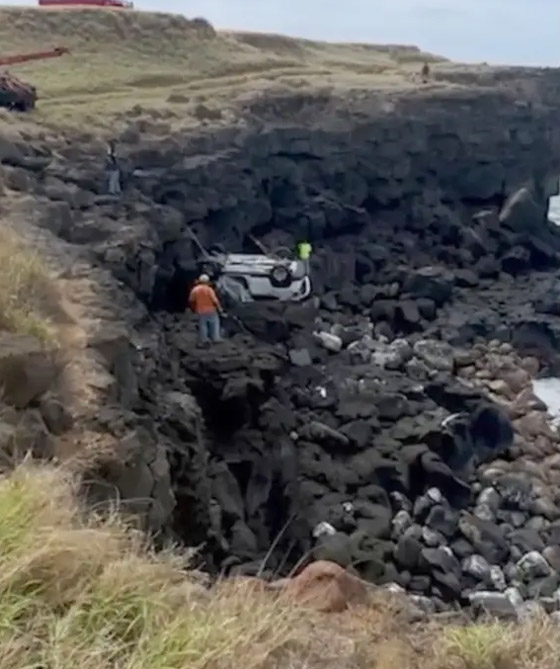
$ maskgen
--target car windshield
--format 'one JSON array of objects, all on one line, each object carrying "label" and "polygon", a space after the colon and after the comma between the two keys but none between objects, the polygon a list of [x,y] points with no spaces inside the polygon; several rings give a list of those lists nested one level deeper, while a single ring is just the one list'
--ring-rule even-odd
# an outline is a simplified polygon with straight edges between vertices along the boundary
[{"label": "car windshield", "polygon": [[226,269],[229,267],[237,267],[241,266],[256,269],[261,268],[266,270],[279,265],[290,266],[291,262],[289,259],[283,259],[273,256],[269,256],[262,254],[219,254],[216,258],[218,261],[223,263]]}]

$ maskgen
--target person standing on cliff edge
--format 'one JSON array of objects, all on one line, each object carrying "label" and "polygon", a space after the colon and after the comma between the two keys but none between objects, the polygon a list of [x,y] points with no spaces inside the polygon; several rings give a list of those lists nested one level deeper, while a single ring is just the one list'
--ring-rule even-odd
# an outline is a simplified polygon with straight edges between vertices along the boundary
[{"label": "person standing on cliff edge", "polygon": [[220,340],[220,316],[222,309],[219,299],[215,291],[210,284],[210,280],[208,274],[202,274],[199,278],[197,283],[191,291],[189,297],[189,306],[194,313],[198,315],[198,323],[199,345],[205,345],[209,342],[216,342]]},{"label": "person standing on cliff edge", "polygon": [[312,251],[312,246],[305,238],[297,244],[297,255],[302,265],[306,276],[310,274],[310,258]]},{"label": "person standing on cliff edge", "polygon": [[110,195],[121,195],[120,168],[116,153],[116,145],[114,141],[109,142],[106,163],[106,167],[108,182],[108,191]]}]

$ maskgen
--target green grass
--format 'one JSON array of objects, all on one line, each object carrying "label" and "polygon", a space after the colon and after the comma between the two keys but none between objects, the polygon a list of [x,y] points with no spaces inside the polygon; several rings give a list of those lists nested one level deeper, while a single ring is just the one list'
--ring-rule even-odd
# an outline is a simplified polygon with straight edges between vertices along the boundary
[{"label": "green grass", "polygon": [[491,621],[459,627],[444,629],[441,634],[441,641],[437,648],[439,656],[437,666],[443,669],[504,669],[557,669],[560,656],[560,640],[556,625],[544,615],[521,624],[502,624]]},{"label": "green grass", "polygon": [[452,629],[448,630],[444,637],[444,650],[446,654],[461,660],[467,669],[494,669],[511,651],[511,639],[507,629],[502,625],[495,623],[491,623],[483,625],[473,625],[469,627]]},{"label": "green grass", "polygon": [[423,61],[437,58],[410,47],[354,44],[330,44],[257,33],[217,33],[203,20],[190,21],[178,15],[98,10],[51,10],[35,8],[0,8],[0,40],[3,54],[15,54],[64,46],[71,48],[71,54],[56,59],[16,65],[11,68],[15,75],[37,86],[40,97],[37,111],[31,115],[37,123],[78,128],[114,129],[116,122],[126,122],[135,106],[140,108],[142,115],[174,125],[188,125],[199,121],[192,112],[200,103],[223,110],[236,96],[273,85],[291,88],[337,85],[365,87],[406,82],[411,72],[418,72]]},{"label": "green grass", "polygon": [[24,244],[15,234],[8,230],[0,230],[0,329],[16,333],[32,335],[45,342],[52,341],[53,333],[48,318],[42,313],[48,284],[48,274],[38,254]]}]

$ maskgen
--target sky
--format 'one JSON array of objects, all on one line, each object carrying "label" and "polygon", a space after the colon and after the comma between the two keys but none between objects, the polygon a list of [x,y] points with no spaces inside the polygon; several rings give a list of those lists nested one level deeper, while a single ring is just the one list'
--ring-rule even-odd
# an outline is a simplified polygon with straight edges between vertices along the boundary
[{"label": "sky", "polygon": [[[136,0],[134,6],[138,9],[184,13],[189,17],[204,16],[217,28],[238,29],[272,32],[324,40],[415,44],[428,51],[461,61],[512,64],[560,66],[560,0]],[[34,0],[0,0],[1,4],[34,5]]]}]

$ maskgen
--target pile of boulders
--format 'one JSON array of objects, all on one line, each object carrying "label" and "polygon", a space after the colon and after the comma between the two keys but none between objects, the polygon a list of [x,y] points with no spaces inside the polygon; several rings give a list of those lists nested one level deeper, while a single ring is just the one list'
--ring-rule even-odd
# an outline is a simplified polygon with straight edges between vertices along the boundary
[{"label": "pile of boulders", "polygon": [[[556,492],[560,478],[560,454],[555,454],[557,435],[549,424],[545,406],[532,394],[531,381],[541,368],[535,357],[518,355],[511,346],[497,341],[462,350],[443,340],[422,335],[394,338],[376,334],[372,322],[363,318],[343,324],[318,320],[308,345],[283,361],[276,347],[227,345],[202,353],[184,345],[181,360],[182,371],[206,413],[206,430],[218,430],[209,443],[212,456],[222,459],[207,469],[213,504],[220,518],[213,531],[225,553],[236,554],[235,573],[256,574],[273,537],[268,525],[271,488],[283,486],[284,502],[274,508],[284,547],[347,567],[354,566],[362,579],[405,589],[424,611],[442,610],[455,601],[485,607],[503,615],[522,615],[527,602],[536,602],[548,612],[560,608],[560,496]],[[226,450],[220,441],[226,414],[231,426]],[[272,572],[283,559],[275,552],[266,563]],[[313,364],[316,346],[323,356],[321,365]],[[244,484],[236,477],[239,470],[248,473]],[[209,400],[215,417],[204,408]],[[460,457],[450,457],[456,447]]]},{"label": "pile of boulders", "polygon": [[476,483],[473,490],[478,490],[472,510],[459,512],[453,509],[438,489],[432,489],[415,501],[414,505],[398,512],[392,522],[393,536],[396,540],[395,561],[401,570],[398,581],[402,586],[430,596],[436,603],[452,600],[468,602],[501,615],[522,616],[524,601],[537,602],[548,612],[560,610],[560,509],[546,492],[533,486],[522,474],[495,475],[492,481],[488,480],[485,487]]},{"label": "pile of boulders", "polygon": [[[426,610],[442,609],[449,601],[460,601],[502,616],[517,618],[537,609],[551,612],[560,610],[560,495],[557,491],[560,480],[560,436],[551,424],[546,407],[533,393],[532,382],[541,370],[537,357],[519,355],[510,344],[498,341],[476,344],[468,350],[458,349],[441,340],[413,337],[392,339],[375,335],[373,325],[363,324],[359,327],[350,328],[334,324],[328,330],[316,333],[317,342],[332,354],[345,355],[351,365],[376,370],[381,380],[386,373],[401,372],[424,388],[443,376],[456,379],[462,386],[478,391],[500,410],[514,432],[513,443],[504,443],[486,462],[481,458],[472,462],[475,468],[470,470],[471,503],[461,509],[436,486],[418,497],[392,494],[390,531],[377,545],[377,557],[386,561],[382,579],[390,580],[416,597],[419,604]],[[324,523],[316,525],[317,557],[338,560],[344,555],[340,523],[337,527]],[[454,415],[442,410],[441,421],[444,430],[452,430],[465,423],[465,411]],[[350,515],[363,502],[349,500],[341,506],[340,518]]]}]

